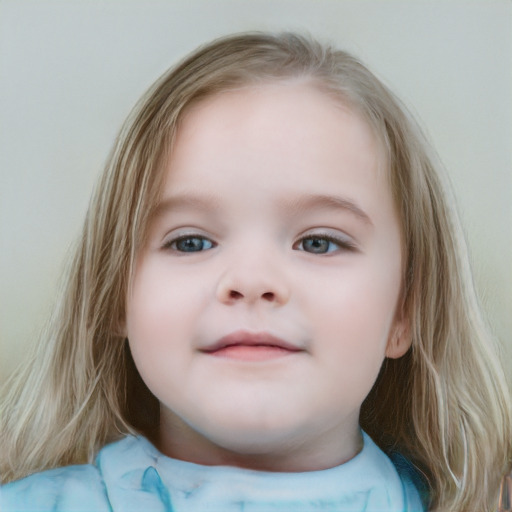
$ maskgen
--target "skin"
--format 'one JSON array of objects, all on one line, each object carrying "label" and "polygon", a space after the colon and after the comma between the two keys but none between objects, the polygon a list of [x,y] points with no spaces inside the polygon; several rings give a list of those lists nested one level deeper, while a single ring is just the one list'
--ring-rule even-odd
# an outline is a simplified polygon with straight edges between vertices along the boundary
[{"label": "skin", "polygon": [[[146,247],[139,254],[127,305],[126,330],[134,360],[144,381],[162,405],[158,448],[171,457],[209,465],[224,464],[275,471],[303,471],[323,469],[345,462],[360,452],[362,442],[358,422],[360,406],[373,385],[385,357],[401,357],[410,346],[406,323],[397,307],[401,285],[401,235],[381,151],[369,126],[359,115],[307,82],[297,81],[249,87],[216,95],[192,107],[184,117],[167,170],[161,203],[151,223]],[[203,351],[231,333],[271,335],[287,341],[296,351],[240,347],[214,354]]]}]

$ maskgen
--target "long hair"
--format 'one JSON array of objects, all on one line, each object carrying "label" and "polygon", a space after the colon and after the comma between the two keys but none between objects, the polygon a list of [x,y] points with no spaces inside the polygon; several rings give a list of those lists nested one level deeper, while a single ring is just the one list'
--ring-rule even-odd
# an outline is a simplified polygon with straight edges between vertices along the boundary
[{"label": "long hair", "polygon": [[360,424],[386,452],[399,451],[409,458],[428,481],[432,510],[464,512],[490,510],[496,503],[500,478],[508,470],[512,454],[511,405],[506,380],[497,358],[495,344],[488,334],[473,287],[461,229],[421,132],[399,101],[370,71],[351,55],[294,34],[251,34],[224,37],[196,51],[157,81],[136,106],[120,132],[90,204],[83,231],[64,280],[56,308],[28,364],[6,383],[1,410],[0,438],[1,474],[5,482],[45,469],[68,464],[90,462],[103,445],[128,433],[143,433],[150,436],[158,424],[158,404],[139,377],[122,334],[125,304],[137,253],[144,242],[147,223],[159,199],[164,172],[182,116],[191,105],[220,92],[261,83],[298,79],[312,84],[364,116],[384,149],[390,186],[401,223],[404,258],[401,301],[410,324],[411,350],[399,360],[386,360],[374,386],[361,409]]}]

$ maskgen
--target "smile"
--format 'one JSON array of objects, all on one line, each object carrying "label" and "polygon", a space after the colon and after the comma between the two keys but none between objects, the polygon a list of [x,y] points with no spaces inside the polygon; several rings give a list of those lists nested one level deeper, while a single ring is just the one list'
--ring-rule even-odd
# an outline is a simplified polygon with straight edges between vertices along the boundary
[{"label": "smile", "polygon": [[304,352],[303,349],[284,340],[266,333],[252,333],[244,331],[238,331],[221,338],[213,344],[202,349],[201,352],[214,356],[241,361],[265,361]]}]

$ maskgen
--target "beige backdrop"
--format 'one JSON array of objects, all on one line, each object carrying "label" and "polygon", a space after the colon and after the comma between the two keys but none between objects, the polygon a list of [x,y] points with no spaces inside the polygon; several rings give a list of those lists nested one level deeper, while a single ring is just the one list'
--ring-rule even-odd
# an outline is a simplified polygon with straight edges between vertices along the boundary
[{"label": "beige backdrop", "polygon": [[469,242],[477,286],[494,330],[506,349],[503,357],[512,377],[512,63],[512,1],[429,1],[215,0],[67,0],[0,0],[0,382],[24,356],[50,309],[63,260],[79,229],[93,183],[103,164],[117,130],[136,99],[166,68],[200,43],[229,32],[257,29],[298,29],[328,40],[356,53],[411,106],[435,146],[451,177]]}]

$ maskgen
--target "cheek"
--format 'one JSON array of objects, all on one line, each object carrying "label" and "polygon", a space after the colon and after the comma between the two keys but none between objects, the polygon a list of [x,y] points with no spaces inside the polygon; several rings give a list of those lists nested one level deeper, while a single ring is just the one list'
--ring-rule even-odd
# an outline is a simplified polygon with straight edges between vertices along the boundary
[{"label": "cheek", "polygon": [[378,265],[370,265],[367,260],[365,265],[356,264],[340,270],[335,278],[331,280],[328,286],[322,286],[318,281],[309,283],[308,290],[317,298],[309,303],[317,328],[317,338],[327,345],[323,353],[331,357],[324,362],[330,365],[342,365],[345,373],[352,375],[357,381],[357,374],[366,371],[377,374],[384,357],[387,341],[392,327],[399,290],[399,268],[386,272]]},{"label": "cheek", "polygon": [[197,319],[197,310],[199,304],[197,287],[191,286],[190,277],[172,276],[167,265],[149,260],[137,269],[130,295],[127,301],[126,330],[133,358],[142,377],[151,390],[153,379],[156,384],[162,375],[173,375],[180,370],[193,345],[193,328]]},{"label": "cheek", "polygon": [[179,329],[183,325],[187,325],[187,317],[194,314],[194,305],[198,303],[202,291],[195,282],[197,277],[173,271],[172,267],[166,262],[165,258],[149,258],[137,269],[130,295],[127,301],[127,328],[129,332],[141,334],[149,339],[159,339],[171,330]]}]

